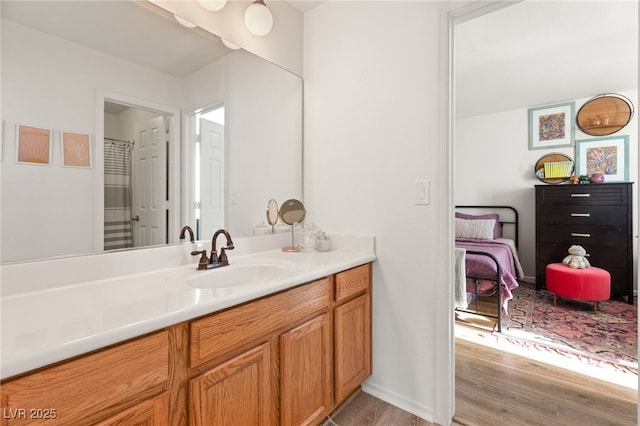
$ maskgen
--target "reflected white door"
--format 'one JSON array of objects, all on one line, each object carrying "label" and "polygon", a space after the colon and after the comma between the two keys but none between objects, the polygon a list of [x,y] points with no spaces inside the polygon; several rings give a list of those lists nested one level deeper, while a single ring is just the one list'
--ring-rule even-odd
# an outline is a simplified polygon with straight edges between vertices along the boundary
[{"label": "reflected white door", "polygon": [[166,199],[167,177],[167,128],[166,117],[159,116],[147,121],[145,128],[139,130],[137,139],[134,148],[134,169],[133,216],[139,218],[134,222],[134,247],[162,244],[166,244],[166,228],[167,206]]},{"label": "reflected white door", "polygon": [[224,227],[224,126],[201,117],[199,118],[200,136],[200,239],[211,238],[215,231]]}]

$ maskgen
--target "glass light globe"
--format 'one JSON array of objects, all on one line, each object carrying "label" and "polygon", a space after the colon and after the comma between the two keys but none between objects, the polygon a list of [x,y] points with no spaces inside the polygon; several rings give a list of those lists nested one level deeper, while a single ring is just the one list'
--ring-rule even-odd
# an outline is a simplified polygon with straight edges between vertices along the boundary
[{"label": "glass light globe", "polygon": [[227,0],[198,0],[201,5],[206,9],[212,11],[217,11],[222,9],[225,5]]},{"label": "glass light globe", "polygon": [[196,25],[189,21],[175,14],[173,15],[177,22],[178,22],[182,25],[187,28],[194,28],[198,25]]},{"label": "glass light globe", "polygon": [[224,46],[231,50],[236,50],[240,49],[240,46],[238,46],[224,39],[221,39],[222,42]]},{"label": "glass light globe", "polygon": [[253,4],[248,7],[245,13],[244,20],[248,30],[253,34],[257,36],[263,36],[267,34],[271,31],[273,24],[273,16],[262,0],[256,0]]}]

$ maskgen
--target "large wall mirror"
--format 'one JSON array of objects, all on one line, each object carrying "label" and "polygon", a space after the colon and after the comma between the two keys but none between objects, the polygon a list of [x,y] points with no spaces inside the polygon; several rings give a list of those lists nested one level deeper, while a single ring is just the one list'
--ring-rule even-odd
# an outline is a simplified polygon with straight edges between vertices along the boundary
[{"label": "large wall mirror", "polygon": [[[3,123],[2,167],[1,262],[10,262],[99,252],[111,248],[123,249],[178,242],[180,227],[187,224],[200,231],[199,239],[208,239],[217,227],[227,227],[234,237],[251,235],[253,228],[264,220],[264,207],[269,199],[302,198],[302,78],[244,50],[228,49],[215,34],[182,26],[167,13],[146,2],[2,1],[2,101]],[[50,165],[35,165],[16,162],[16,126],[26,125],[51,131]],[[63,160],[62,130],[90,136],[90,167],[68,167]],[[156,209],[152,220],[144,223],[148,211]],[[111,239],[130,232],[126,242]],[[129,210],[114,219],[114,209]],[[114,158],[127,157],[125,163],[113,164]]]}]

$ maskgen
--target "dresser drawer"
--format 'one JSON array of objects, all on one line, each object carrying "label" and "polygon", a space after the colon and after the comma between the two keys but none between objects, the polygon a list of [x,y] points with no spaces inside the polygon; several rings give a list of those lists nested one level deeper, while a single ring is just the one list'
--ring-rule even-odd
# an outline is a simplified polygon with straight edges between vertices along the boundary
[{"label": "dresser drawer", "polygon": [[626,226],[628,222],[628,209],[624,206],[606,206],[584,205],[567,206],[563,205],[553,206],[544,205],[539,209],[539,223],[544,224],[590,225],[615,225]]},{"label": "dresser drawer", "polygon": [[538,201],[539,205],[618,205],[626,206],[628,202],[627,197],[627,185],[611,184],[604,184],[600,185],[565,185],[550,187],[538,187]]},{"label": "dresser drawer", "polygon": [[[606,269],[613,267],[622,268],[626,267],[627,259],[627,253],[626,248],[618,248],[608,247],[590,244],[585,244],[584,247],[588,255],[588,260],[592,265]],[[564,258],[568,255],[568,251],[569,245],[562,243],[546,243],[542,244],[543,254],[538,261],[545,265],[552,263],[561,263]]]},{"label": "dresser drawer", "polygon": [[628,231],[626,227],[595,226],[573,225],[546,225],[539,230],[539,241],[542,243],[565,243],[568,247],[575,244],[584,246],[588,244],[592,244],[609,247],[627,247]]}]

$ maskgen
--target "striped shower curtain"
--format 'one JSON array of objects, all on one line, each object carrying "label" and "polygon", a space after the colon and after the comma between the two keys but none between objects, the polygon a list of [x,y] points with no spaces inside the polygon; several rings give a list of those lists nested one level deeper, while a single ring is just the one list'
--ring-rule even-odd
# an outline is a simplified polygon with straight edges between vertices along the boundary
[{"label": "striped shower curtain", "polygon": [[133,247],[133,234],[131,197],[132,185],[132,153],[133,145],[129,143],[116,143],[105,139],[104,152],[104,249],[109,250]]}]

